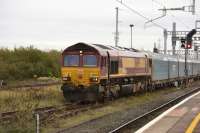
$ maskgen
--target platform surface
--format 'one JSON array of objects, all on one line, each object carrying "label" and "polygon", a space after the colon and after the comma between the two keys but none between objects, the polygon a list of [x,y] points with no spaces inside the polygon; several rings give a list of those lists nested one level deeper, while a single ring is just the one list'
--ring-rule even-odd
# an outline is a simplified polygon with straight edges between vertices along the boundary
[{"label": "platform surface", "polygon": [[187,98],[178,104],[168,110],[153,120],[143,127],[137,131],[135,132],[138,133],[200,133],[200,92],[197,93]]}]

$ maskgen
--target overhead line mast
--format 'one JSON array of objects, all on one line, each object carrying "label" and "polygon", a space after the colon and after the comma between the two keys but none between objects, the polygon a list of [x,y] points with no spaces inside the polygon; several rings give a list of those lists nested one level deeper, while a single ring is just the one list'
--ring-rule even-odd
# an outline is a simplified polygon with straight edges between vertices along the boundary
[{"label": "overhead line mast", "polygon": [[118,24],[119,22],[118,17],[119,19],[119,8],[118,7],[114,8],[116,9],[116,26],[115,39],[115,46],[117,47],[118,46],[119,38]]}]

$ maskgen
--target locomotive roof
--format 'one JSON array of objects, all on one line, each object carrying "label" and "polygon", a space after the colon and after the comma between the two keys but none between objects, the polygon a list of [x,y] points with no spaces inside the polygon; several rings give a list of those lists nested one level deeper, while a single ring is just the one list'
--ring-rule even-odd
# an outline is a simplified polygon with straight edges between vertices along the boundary
[{"label": "locomotive roof", "polygon": [[66,48],[64,51],[65,51],[69,49],[75,49],[79,48],[79,51],[80,49],[81,51],[80,46],[85,47],[89,47],[96,50],[96,52],[97,50],[99,54],[103,56],[107,56],[107,52],[109,52],[110,56],[119,56],[134,57],[146,57],[147,55],[145,53],[141,52],[137,51],[139,50],[128,48],[118,47],[106,45],[96,44],[80,43],[76,43],[78,44],[75,44]]}]

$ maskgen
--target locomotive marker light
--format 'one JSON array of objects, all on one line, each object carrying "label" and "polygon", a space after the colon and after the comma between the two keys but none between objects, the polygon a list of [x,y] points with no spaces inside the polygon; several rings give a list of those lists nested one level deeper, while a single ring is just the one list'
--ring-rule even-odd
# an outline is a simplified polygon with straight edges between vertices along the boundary
[{"label": "locomotive marker light", "polygon": [[98,77],[91,77],[90,80],[92,82],[98,82]]}]

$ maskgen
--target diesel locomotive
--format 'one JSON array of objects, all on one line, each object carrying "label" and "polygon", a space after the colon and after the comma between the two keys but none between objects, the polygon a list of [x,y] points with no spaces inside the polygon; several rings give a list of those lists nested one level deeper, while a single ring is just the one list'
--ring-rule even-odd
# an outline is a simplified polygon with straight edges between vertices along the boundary
[{"label": "diesel locomotive", "polygon": [[[176,56],[147,52],[143,52],[133,49],[97,44],[77,43],[65,49],[62,54],[62,65],[61,72],[63,83],[61,88],[64,96],[66,100],[74,102],[77,101],[90,101],[103,100],[104,98],[117,97],[123,95],[127,95],[135,93],[140,91],[151,90],[157,87],[161,87],[175,85],[179,85],[183,83],[186,79],[185,72],[185,63],[184,59],[180,56]],[[200,72],[200,61],[192,59],[188,59],[187,70],[188,70],[188,74],[187,78],[191,79],[195,79],[199,78]]]}]

